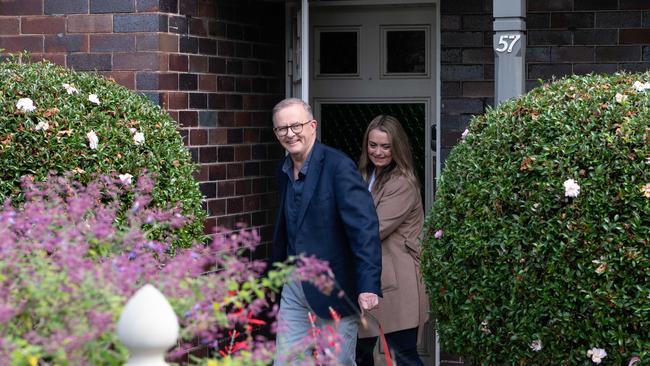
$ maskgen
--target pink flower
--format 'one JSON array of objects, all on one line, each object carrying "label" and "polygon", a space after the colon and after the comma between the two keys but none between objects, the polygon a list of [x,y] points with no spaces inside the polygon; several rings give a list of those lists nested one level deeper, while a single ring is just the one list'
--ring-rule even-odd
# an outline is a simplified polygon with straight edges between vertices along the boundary
[{"label": "pink flower", "polygon": [[443,235],[443,233],[444,233],[442,229],[437,230],[434,234],[434,238],[436,239],[440,239]]}]

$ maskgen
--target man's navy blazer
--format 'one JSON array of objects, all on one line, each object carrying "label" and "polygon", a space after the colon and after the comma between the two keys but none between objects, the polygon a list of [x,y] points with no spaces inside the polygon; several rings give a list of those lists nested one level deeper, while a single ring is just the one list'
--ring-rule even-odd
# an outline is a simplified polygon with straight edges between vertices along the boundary
[{"label": "man's navy blazer", "polygon": [[[328,262],[334,274],[337,286],[329,297],[307,282],[302,284],[308,304],[320,318],[330,319],[328,307],[333,307],[342,317],[358,311],[357,298],[359,293],[368,292],[381,296],[381,244],[378,231],[378,220],[371,195],[351,159],[341,152],[316,141],[313,147],[302,193],[301,206],[298,212],[295,244],[296,252],[315,257]],[[284,261],[287,257],[287,236],[284,210],[286,189],[289,177],[281,170],[281,163],[278,175],[278,187],[280,195],[280,204],[277,217],[271,256],[271,261]],[[344,296],[340,297],[340,290],[344,290]]]}]

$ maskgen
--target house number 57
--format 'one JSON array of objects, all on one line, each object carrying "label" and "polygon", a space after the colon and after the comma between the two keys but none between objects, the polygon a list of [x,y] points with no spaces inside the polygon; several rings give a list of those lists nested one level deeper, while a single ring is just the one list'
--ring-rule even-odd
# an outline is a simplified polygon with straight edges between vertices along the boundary
[{"label": "house number 57", "polygon": [[506,52],[511,53],[516,43],[520,40],[521,36],[517,34],[518,35],[500,35],[497,47],[495,47],[495,51],[500,52]]}]

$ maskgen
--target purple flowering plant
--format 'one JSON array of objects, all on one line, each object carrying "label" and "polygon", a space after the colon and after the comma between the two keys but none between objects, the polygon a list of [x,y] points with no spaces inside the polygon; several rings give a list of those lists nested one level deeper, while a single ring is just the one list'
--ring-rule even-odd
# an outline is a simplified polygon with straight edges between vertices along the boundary
[{"label": "purple flowering plant", "polygon": [[[267,272],[265,262],[251,259],[245,254],[253,252],[261,240],[255,231],[241,228],[235,232],[222,231],[215,234],[212,243],[198,243],[189,248],[170,251],[174,229],[187,223],[178,207],[161,208],[150,204],[153,179],[144,175],[131,184],[116,177],[100,176],[83,185],[68,176],[51,176],[43,183],[24,176],[22,184],[25,200],[16,206],[8,199],[0,209],[0,365],[122,365],[128,357],[127,350],[118,340],[115,330],[117,320],[128,299],[144,284],[151,283],[167,297],[182,324],[179,344],[169,352],[168,359],[209,365],[228,364],[265,365],[274,357],[274,343],[256,329],[268,326],[274,329],[273,319],[276,310],[268,301],[287,280],[308,280],[326,292],[333,290],[333,281],[327,263],[311,258],[297,258],[291,263],[279,264]],[[338,346],[337,335],[330,331],[310,342],[327,359]],[[133,196],[132,204],[122,217],[120,200],[126,193]],[[210,357],[201,359],[191,356],[198,349],[207,350]],[[155,240],[149,239],[152,230],[169,233]]]}]

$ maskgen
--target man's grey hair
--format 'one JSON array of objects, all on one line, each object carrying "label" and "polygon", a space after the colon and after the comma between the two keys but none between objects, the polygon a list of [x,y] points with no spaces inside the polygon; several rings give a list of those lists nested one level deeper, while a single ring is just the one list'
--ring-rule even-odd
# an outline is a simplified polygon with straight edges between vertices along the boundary
[{"label": "man's grey hair", "polygon": [[310,119],[313,119],[312,109],[309,104],[298,98],[286,98],[275,105],[272,111],[272,118],[274,118],[276,114],[281,110],[288,107],[295,105],[301,105],[308,115]]}]

